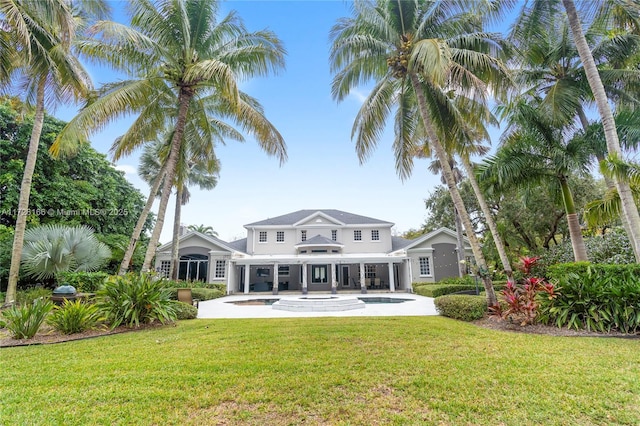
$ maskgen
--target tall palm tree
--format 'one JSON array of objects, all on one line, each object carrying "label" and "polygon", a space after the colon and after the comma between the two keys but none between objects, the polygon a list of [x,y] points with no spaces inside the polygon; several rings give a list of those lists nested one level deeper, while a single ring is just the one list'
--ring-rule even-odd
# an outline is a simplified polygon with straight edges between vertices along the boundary
[{"label": "tall palm tree", "polygon": [[[446,2],[423,0],[402,1],[398,0],[380,0],[375,2],[357,1],[353,3],[353,18],[342,18],[332,29],[331,68],[336,73],[332,87],[333,97],[340,102],[359,84],[372,80],[375,84],[356,117],[352,131],[360,161],[364,161],[378,143],[390,112],[395,108],[395,139],[396,167],[401,177],[407,177],[411,170],[417,130],[412,114],[417,111],[427,139],[442,167],[442,172],[456,208],[459,212],[473,251],[486,291],[489,305],[495,305],[497,300],[480,245],[461,197],[457,189],[443,141],[447,140],[446,133],[453,132],[467,120],[477,120],[489,113],[486,107],[490,89],[497,89],[505,80],[507,73],[502,63],[497,57],[500,53],[500,42],[482,29],[482,21],[473,12],[478,2]],[[459,93],[474,100],[461,109],[459,101],[454,107],[452,100]]]},{"label": "tall palm tree", "polygon": [[[605,90],[593,56],[585,37],[575,4],[573,0],[561,0],[567,13],[572,35],[584,67],[586,76],[595,99],[597,108],[602,121],[608,153],[615,158],[622,158],[622,153],[611,108],[608,102]],[[640,262],[640,217],[629,183],[619,179],[613,179],[621,201],[622,212],[629,226],[630,233],[629,237],[635,248],[636,259]]]},{"label": "tall palm tree", "polygon": [[21,185],[12,252],[12,256],[5,304],[14,304],[28,213],[32,179],[45,115],[45,106],[81,99],[86,96],[91,86],[91,79],[71,50],[71,42],[75,36],[75,23],[74,16],[67,1],[60,0],[46,1],[35,0],[19,2],[3,2],[0,6],[0,15],[2,31],[0,35],[0,53],[4,56],[0,82],[5,84],[12,79],[19,79],[18,87],[28,103],[35,106],[32,131]]},{"label": "tall palm tree", "polygon": [[[211,190],[217,185],[220,167],[218,159],[214,156],[209,156],[204,159],[188,151],[189,146],[185,142],[182,146],[174,185],[176,189],[176,202],[174,216],[171,265],[169,274],[172,279],[177,279],[177,270],[178,260],[181,207],[187,204],[190,198],[189,186],[197,185],[200,189]],[[140,159],[139,174],[147,183],[151,183],[158,179],[158,170],[162,170],[162,164],[166,161],[166,157],[169,150],[169,143],[171,139],[167,138],[164,143],[158,142],[146,145]]]},{"label": "tall palm tree", "polygon": [[497,187],[507,187],[511,186],[530,189],[544,185],[560,195],[566,211],[570,237],[576,262],[588,260],[576,209],[568,180],[570,173],[587,174],[590,154],[589,147],[575,139],[565,142],[563,138],[564,129],[553,126],[554,118],[547,117],[545,109],[540,107],[542,100],[530,98],[518,98],[506,111],[509,122],[509,127],[502,136],[501,147],[495,155],[484,162],[481,167],[482,173],[488,180],[495,180]]},{"label": "tall palm tree", "polygon": [[[137,118],[128,130],[119,140],[113,155],[116,159],[128,154],[146,141],[154,140],[164,128],[173,128],[173,135],[166,163],[166,177],[163,183],[157,221],[150,240],[142,270],[148,270],[156,249],[177,167],[181,147],[190,123],[205,136],[202,140],[211,141],[215,138],[216,127],[212,120],[210,106],[214,102],[204,102],[207,97],[216,96],[218,108],[215,112],[224,117],[236,121],[244,131],[251,133],[266,152],[279,158],[281,163],[286,160],[286,149],[283,138],[266,118],[254,99],[242,96],[236,86],[241,79],[266,75],[283,67],[285,51],[277,37],[270,31],[249,32],[234,11],[218,21],[219,2],[212,0],[170,0],[154,3],[148,0],[136,0],[131,9],[131,27],[113,22],[101,22],[92,27],[99,40],[85,43],[82,50],[131,75],[132,79],[106,85],[91,104],[85,108],[68,124],[52,147],[54,153],[75,148],[78,137],[102,128],[116,118],[135,113]],[[140,236],[132,234],[132,246]]]}]

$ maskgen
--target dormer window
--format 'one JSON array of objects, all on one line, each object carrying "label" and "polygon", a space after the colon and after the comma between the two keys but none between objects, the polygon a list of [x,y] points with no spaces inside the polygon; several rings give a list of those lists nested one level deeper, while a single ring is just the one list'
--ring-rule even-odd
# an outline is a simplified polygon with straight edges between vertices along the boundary
[{"label": "dormer window", "polygon": [[305,230],[301,230],[301,241],[306,241],[307,239],[307,231]]}]

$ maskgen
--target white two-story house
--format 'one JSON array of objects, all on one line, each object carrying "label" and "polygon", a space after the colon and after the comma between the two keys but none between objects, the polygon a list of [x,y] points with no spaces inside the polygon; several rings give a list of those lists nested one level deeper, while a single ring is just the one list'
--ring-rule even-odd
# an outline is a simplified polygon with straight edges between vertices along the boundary
[{"label": "white two-story house", "polygon": [[[224,283],[229,294],[261,292],[298,291],[304,294],[315,291],[332,291],[357,290],[363,292],[371,289],[393,291],[411,291],[413,282],[432,282],[458,274],[457,248],[455,232],[442,228],[413,240],[408,240],[392,236],[391,229],[394,223],[337,210],[318,210],[302,210],[245,225],[247,238],[230,242],[196,232],[188,232],[181,236],[179,242],[180,265],[178,271],[180,279]],[[170,265],[171,242],[158,247],[156,258],[156,270],[167,275]],[[468,245],[464,249],[467,256],[471,255]]]}]

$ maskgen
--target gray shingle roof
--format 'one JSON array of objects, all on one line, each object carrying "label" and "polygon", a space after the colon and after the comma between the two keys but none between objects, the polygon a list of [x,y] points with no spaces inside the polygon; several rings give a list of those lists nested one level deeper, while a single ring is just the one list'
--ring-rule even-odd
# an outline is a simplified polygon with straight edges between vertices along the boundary
[{"label": "gray shingle roof", "polygon": [[244,239],[241,239],[230,242],[227,243],[228,246],[238,251],[245,253],[247,253],[247,238],[242,238]]},{"label": "gray shingle roof", "polygon": [[351,213],[333,209],[320,209],[316,210],[310,209],[305,209],[279,216],[256,222],[245,225],[245,227],[260,226],[281,226],[292,225],[316,213],[322,213],[340,222],[350,225],[381,224],[393,224],[390,222]]},{"label": "gray shingle roof", "polygon": [[320,235],[316,235],[316,236],[296,244],[296,246],[320,245],[325,245],[342,246],[344,245],[340,243]]},{"label": "gray shingle roof", "polygon": [[412,242],[415,240],[410,240],[402,238],[403,237],[392,236],[392,250],[390,251],[395,251],[403,248],[407,246]]}]

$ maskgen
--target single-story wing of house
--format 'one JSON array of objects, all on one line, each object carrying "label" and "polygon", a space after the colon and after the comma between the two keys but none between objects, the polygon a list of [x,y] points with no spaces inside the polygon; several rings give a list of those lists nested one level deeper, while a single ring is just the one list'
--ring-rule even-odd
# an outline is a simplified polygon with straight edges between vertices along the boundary
[{"label": "single-story wing of house", "polygon": [[[317,291],[359,290],[364,293],[369,289],[412,292],[412,282],[434,282],[459,275],[456,233],[448,228],[440,228],[410,241],[391,234],[394,223],[333,209],[302,210],[245,225],[247,238],[229,242],[195,231],[187,232],[179,237],[179,255],[178,278],[184,280],[198,280],[210,283],[224,283],[228,294],[261,292],[298,291],[304,294]],[[167,276],[170,269],[172,242],[159,246],[156,255],[156,271]],[[465,258],[469,259],[472,255],[468,242],[465,238]]]}]

